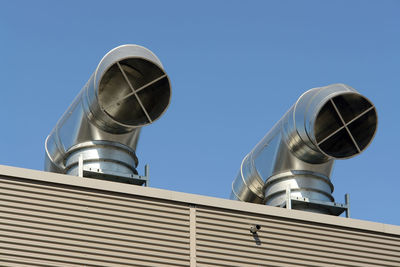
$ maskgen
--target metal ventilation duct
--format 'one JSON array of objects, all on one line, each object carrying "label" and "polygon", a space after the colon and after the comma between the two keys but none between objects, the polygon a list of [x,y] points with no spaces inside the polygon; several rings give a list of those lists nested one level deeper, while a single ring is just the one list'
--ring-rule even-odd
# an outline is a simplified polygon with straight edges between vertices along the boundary
[{"label": "metal ventilation duct", "polygon": [[[334,188],[330,180],[330,176],[334,159],[346,159],[359,154],[366,149],[374,137],[377,127],[377,115],[375,107],[368,99],[358,93],[355,89],[343,84],[334,84],[324,87],[311,89],[303,94],[278,123],[274,126],[243,160],[237,177],[232,184],[231,199],[277,206],[282,206],[286,199],[286,189],[290,188],[291,197],[305,198],[321,202],[334,202],[332,194]],[[307,205],[299,205],[291,208],[330,214],[328,209],[311,207]]]},{"label": "metal ventilation duct", "polygon": [[47,138],[45,144],[45,170],[54,172],[78,175],[78,164],[81,159],[84,168],[106,173],[138,174],[136,169],[138,162],[135,152],[141,127],[152,123],[164,113],[170,102],[171,91],[169,79],[160,61],[149,49],[136,45],[123,45],[113,49],[105,55],[88,81]]}]

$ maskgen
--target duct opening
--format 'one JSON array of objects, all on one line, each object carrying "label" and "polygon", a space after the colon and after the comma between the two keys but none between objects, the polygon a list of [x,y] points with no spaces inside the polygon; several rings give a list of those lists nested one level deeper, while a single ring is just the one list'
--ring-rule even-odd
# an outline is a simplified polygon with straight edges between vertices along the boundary
[{"label": "duct opening", "polygon": [[164,71],[157,65],[151,62],[141,58],[128,58],[115,63],[104,74],[99,84],[98,95],[99,104],[104,112],[115,121],[121,124],[136,127],[147,125],[158,119],[162,115],[169,105],[171,91],[168,77]]},{"label": "duct opening", "polygon": [[321,151],[331,157],[338,158],[347,158],[359,154],[367,147],[374,137],[377,125],[377,115],[374,105],[367,99],[359,94],[351,93],[345,93],[332,98],[324,104],[317,114],[314,126],[314,134],[317,145]]}]

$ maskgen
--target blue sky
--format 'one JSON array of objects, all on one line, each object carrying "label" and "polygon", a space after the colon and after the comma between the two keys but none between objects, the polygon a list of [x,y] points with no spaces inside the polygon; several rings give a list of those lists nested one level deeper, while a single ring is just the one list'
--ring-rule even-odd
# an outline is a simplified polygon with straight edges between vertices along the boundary
[{"label": "blue sky", "polygon": [[170,108],[160,120],[143,129],[137,152],[140,161],[139,172],[143,172],[144,163],[150,163],[152,187],[225,198],[229,198],[231,182],[237,174],[242,159],[290,107],[303,92],[311,88],[336,83],[345,83],[355,88],[376,104],[379,120],[378,131],[374,141],[364,153],[352,159],[336,162],[332,176],[336,201],[343,202],[345,192],[350,193],[352,218],[400,225],[399,197],[400,179],[399,164],[400,134],[400,1],[121,1],[38,1],[0,1],[0,59],[1,95],[0,118],[2,126],[0,133],[0,164],[42,170],[44,155],[44,140],[73,99],[87,81],[104,54],[115,46],[128,43],[143,45],[151,50],[160,58],[171,80],[173,93]]}]

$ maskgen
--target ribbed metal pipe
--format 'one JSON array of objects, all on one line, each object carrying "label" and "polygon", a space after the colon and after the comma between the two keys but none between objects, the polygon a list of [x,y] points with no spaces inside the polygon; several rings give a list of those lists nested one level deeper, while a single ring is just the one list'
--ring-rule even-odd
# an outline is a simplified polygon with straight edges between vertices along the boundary
[{"label": "ribbed metal pipe", "polygon": [[136,168],[138,163],[135,153],[141,127],[152,123],[164,114],[170,102],[171,91],[169,79],[160,61],[149,49],[136,45],[123,45],[113,49],[104,56],[87,83],[80,92],[71,105],[58,122],[46,140],[45,145],[46,154],[45,159],[45,170],[55,172],[77,175],[77,170],[79,154],[83,157],[83,167],[127,174],[137,174]]},{"label": "ribbed metal pipe", "polygon": [[[334,188],[330,180],[330,176],[334,159],[346,159],[359,154],[366,149],[374,137],[377,126],[377,115],[375,107],[368,99],[358,93],[355,89],[343,84],[334,84],[324,87],[311,89],[303,94],[278,123],[265,136],[242,161],[240,172],[232,184],[231,199],[277,206],[281,205],[285,201],[286,187],[290,187],[292,196],[327,202],[334,202],[332,194]],[[321,209],[320,213],[328,213]]]}]

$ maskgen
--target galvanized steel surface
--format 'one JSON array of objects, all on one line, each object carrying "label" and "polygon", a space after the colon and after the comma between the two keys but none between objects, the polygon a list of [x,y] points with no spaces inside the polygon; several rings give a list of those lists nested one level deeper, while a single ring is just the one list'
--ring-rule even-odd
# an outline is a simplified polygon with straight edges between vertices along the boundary
[{"label": "galvanized steel surface", "polygon": [[136,45],[124,45],[113,49],[103,57],[92,76],[65,113],[47,138],[45,144],[46,153],[45,160],[45,170],[60,173],[67,173],[76,175],[77,171],[74,167],[77,163],[76,155],[83,154],[83,166],[132,174],[136,174],[137,159],[135,153],[141,127],[150,124],[159,118],[166,110],[170,102],[171,91],[169,80],[159,60],[149,49]]},{"label": "galvanized steel surface", "polygon": [[[344,84],[334,84],[324,87],[311,89],[303,94],[292,107],[274,127],[265,136],[244,159],[237,177],[232,184],[231,199],[255,203],[266,203],[267,205],[278,206],[284,202],[286,188],[290,187],[292,196],[313,199],[318,201],[333,202],[332,192],[334,188],[330,180],[330,176],[334,159],[345,159],[356,155],[364,151],[374,137],[377,125],[377,115],[374,105],[354,89]],[[329,212],[322,209],[313,211],[324,213]],[[299,209],[307,209],[307,207],[293,207]]]}]

